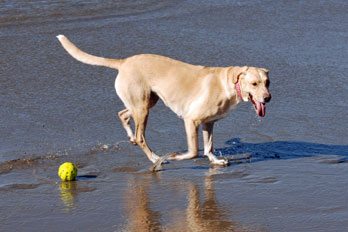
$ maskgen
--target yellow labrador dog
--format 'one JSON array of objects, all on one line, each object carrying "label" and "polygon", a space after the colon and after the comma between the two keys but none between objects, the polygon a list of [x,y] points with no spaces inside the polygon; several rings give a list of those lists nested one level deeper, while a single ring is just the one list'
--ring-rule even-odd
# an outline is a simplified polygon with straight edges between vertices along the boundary
[{"label": "yellow labrador dog", "polygon": [[[119,70],[115,83],[115,88],[119,97],[125,105],[125,109],[118,113],[119,117],[131,143],[140,146],[151,162],[156,163],[160,158],[148,146],[145,139],[145,130],[149,113],[149,109],[155,105],[159,98],[173,111],[184,120],[188,145],[188,151],[182,154],[174,153],[170,155],[169,160],[178,160],[191,159],[198,156],[198,128],[202,124],[204,144],[204,153],[214,165],[227,165],[228,161],[216,157],[213,153],[213,126],[214,122],[223,118],[242,101],[251,101],[258,116],[265,117],[265,103],[270,101],[268,70],[254,67],[209,67],[193,65],[158,55],[142,54],[123,59],[111,59],[93,56],[80,50],[63,35],[58,35],[57,37],[67,52],[77,60],[87,64],[110,67]],[[135,126],[135,133],[134,135],[129,121],[132,116]]]}]

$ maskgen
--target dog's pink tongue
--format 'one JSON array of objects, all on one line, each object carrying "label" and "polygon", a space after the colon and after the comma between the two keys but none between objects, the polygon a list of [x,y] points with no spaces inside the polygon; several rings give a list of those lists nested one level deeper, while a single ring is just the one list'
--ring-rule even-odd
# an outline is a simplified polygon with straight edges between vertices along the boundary
[{"label": "dog's pink tongue", "polygon": [[257,112],[258,116],[263,117],[265,116],[266,112],[266,107],[264,103],[261,103],[256,100],[255,99],[255,103],[257,110]]}]

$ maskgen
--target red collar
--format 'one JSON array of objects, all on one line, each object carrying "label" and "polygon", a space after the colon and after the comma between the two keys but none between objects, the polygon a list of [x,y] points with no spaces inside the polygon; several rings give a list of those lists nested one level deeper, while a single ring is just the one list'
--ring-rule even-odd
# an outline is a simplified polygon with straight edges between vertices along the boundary
[{"label": "red collar", "polygon": [[236,83],[235,86],[237,93],[238,97],[242,100],[243,98],[241,92],[240,86],[239,83]]}]

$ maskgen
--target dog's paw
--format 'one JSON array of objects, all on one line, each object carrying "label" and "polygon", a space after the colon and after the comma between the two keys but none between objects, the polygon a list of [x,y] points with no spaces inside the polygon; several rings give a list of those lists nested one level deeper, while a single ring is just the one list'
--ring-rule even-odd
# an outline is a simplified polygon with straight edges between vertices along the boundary
[{"label": "dog's paw", "polygon": [[169,160],[178,160],[176,161],[185,160],[192,159],[198,156],[197,155],[196,153],[189,152],[185,152],[187,153],[171,153],[168,159]]},{"label": "dog's paw", "polygon": [[134,137],[133,138],[129,136],[128,137],[129,141],[132,145],[137,146],[137,144]]},{"label": "dog's paw", "polygon": [[156,161],[152,166],[151,170],[154,172],[160,171],[161,169],[162,164],[165,164],[169,162],[167,161],[170,156],[170,154],[168,155],[166,155],[158,157]]},{"label": "dog's paw", "polygon": [[227,166],[229,164],[228,160],[224,159],[216,159],[218,158],[214,159],[211,163],[214,165],[223,166]]},{"label": "dog's paw", "polygon": [[209,154],[205,154],[207,157],[208,155],[208,157],[211,162],[211,164],[216,165],[223,166],[227,166],[229,164],[228,160],[224,158],[220,159],[216,157],[213,153],[207,153]]},{"label": "dog's paw", "polygon": [[170,153],[168,156],[168,160],[172,160],[170,161],[177,160],[183,160],[181,158],[183,154],[179,153]]}]

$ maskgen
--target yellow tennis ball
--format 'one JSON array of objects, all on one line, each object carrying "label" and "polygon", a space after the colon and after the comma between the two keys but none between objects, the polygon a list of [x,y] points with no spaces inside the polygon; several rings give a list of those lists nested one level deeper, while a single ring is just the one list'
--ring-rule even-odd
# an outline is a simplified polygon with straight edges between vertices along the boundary
[{"label": "yellow tennis ball", "polygon": [[68,181],[75,180],[75,179],[77,175],[78,171],[74,164],[69,162],[65,162],[59,167],[58,174],[60,178],[64,181]]}]

